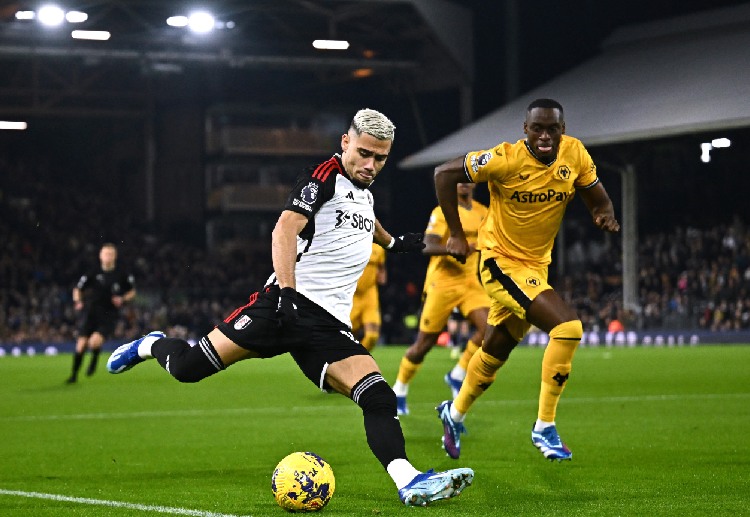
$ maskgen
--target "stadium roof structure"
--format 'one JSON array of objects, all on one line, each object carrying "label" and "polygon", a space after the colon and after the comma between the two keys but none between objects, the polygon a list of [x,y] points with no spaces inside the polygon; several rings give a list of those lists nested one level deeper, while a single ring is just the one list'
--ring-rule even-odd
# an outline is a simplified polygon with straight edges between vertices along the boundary
[{"label": "stadium roof structure", "polygon": [[433,166],[476,149],[488,149],[503,141],[513,142],[523,137],[522,126],[526,108],[532,99],[547,97],[559,100],[564,107],[567,132],[582,140],[588,147],[639,141],[706,131],[750,126],[750,3],[656,22],[625,27],[614,32],[604,43],[598,56],[530,91],[499,109],[402,160],[398,166],[407,169]]},{"label": "stadium roof structure", "polygon": [[[201,34],[167,24],[168,17],[190,15],[189,6],[198,4],[185,0],[96,0],[77,4],[89,17],[80,23],[64,22],[56,27],[42,26],[37,12],[34,19],[19,19],[15,13],[40,7],[42,2],[31,0],[0,3],[0,113],[25,115],[116,116],[139,116],[146,101],[162,93],[168,99],[191,87],[207,91],[213,85],[220,94],[235,90],[239,96],[261,99],[312,98],[318,93],[374,81],[379,87],[396,91],[418,92],[457,87],[470,89],[473,73],[472,11],[455,0],[218,0],[202,4],[215,18],[216,30]],[[73,30],[108,31],[112,36],[106,41],[77,40],[71,37]],[[323,51],[312,47],[316,39],[348,40],[349,49]],[[159,84],[164,77],[183,78],[172,82],[160,93]]]}]

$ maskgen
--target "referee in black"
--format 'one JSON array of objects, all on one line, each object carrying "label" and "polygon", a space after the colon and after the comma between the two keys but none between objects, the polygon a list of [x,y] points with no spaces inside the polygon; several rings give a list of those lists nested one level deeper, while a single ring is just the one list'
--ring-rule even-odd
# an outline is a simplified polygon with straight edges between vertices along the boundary
[{"label": "referee in black", "polygon": [[91,357],[86,375],[91,376],[95,372],[101,347],[105,340],[113,335],[119,317],[120,307],[134,298],[136,294],[134,276],[117,268],[117,249],[113,243],[104,243],[99,252],[100,266],[82,275],[72,293],[76,311],[80,313],[76,346],[71,375],[67,380],[68,384],[76,383],[86,349],[91,350]]}]

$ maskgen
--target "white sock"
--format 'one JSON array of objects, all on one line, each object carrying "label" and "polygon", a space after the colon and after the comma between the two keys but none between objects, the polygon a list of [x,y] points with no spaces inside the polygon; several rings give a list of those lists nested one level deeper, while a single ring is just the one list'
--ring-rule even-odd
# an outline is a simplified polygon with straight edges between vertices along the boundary
[{"label": "white sock", "polygon": [[149,336],[144,338],[138,346],[138,354],[141,358],[146,359],[154,358],[151,352],[152,346],[154,342],[161,338],[156,336]]},{"label": "white sock", "polygon": [[458,365],[455,365],[450,374],[450,377],[454,379],[454,380],[463,381],[465,378],[466,374],[466,370],[457,364]]},{"label": "white sock", "polygon": [[450,414],[451,418],[454,422],[463,422],[465,417],[465,414],[458,412],[455,408],[455,404],[451,404],[450,410]]},{"label": "white sock", "polygon": [[421,472],[414,468],[408,460],[399,458],[394,460],[389,463],[386,470],[393,480],[399,490],[406,486],[414,477],[421,473]]},{"label": "white sock", "polygon": [[409,389],[409,385],[401,382],[397,380],[394,384],[392,388],[397,397],[407,397]]},{"label": "white sock", "polygon": [[534,426],[534,431],[536,432],[540,432],[547,428],[555,425],[555,422],[547,422],[537,419]]}]

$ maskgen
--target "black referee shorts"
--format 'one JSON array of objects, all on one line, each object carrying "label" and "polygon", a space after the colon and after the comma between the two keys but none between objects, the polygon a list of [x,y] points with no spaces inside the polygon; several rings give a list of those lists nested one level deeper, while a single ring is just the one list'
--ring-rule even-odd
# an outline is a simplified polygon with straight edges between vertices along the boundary
[{"label": "black referee shorts", "polygon": [[304,374],[323,391],[331,388],[324,380],[328,364],[356,355],[369,355],[369,353],[352,335],[351,329],[334,317],[327,311],[298,293],[297,302],[299,320],[295,325],[281,328],[276,317],[276,313],[280,289],[276,286],[271,286],[250,296],[249,303],[236,309],[217,327],[222,333],[239,346],[257,353],[265,359],[286,353],[290,353]]},{"label": "black referee shorts", "polygon": [[119,318],[119,312],[116,310],[108,310],[97,306],[93,306],[83,311],[79,318],[77,328],[79,336],[87,337],[91,336],[94,332],[98,332],[106,339],[113,335]]}]

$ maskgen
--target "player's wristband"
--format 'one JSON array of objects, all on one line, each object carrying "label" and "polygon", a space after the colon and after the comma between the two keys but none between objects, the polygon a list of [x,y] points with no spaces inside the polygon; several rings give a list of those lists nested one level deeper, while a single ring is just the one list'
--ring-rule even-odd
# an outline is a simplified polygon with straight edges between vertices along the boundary
[{"label": "player's wristband", "polygon": [[396,241],[395,237],[392,237],[390,242],[386,247],[386,249],[392,249]]}]

